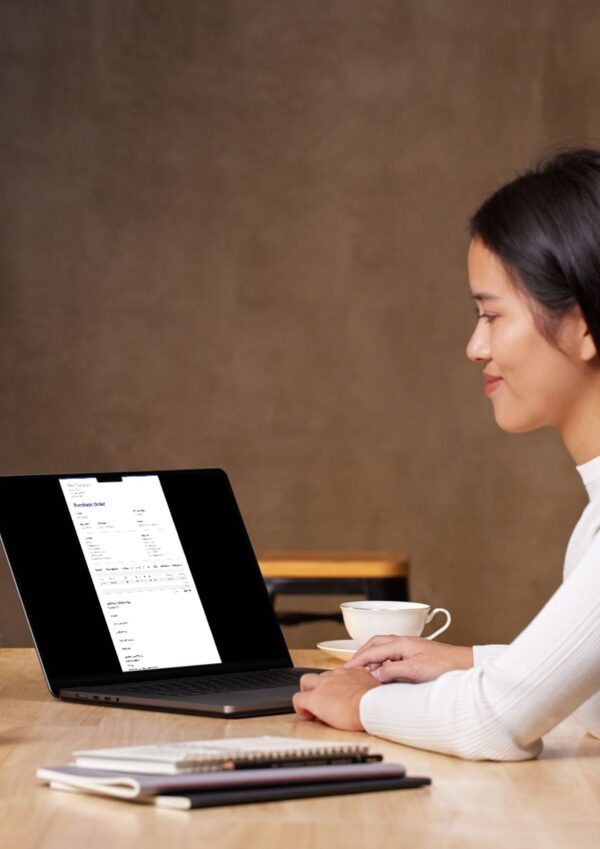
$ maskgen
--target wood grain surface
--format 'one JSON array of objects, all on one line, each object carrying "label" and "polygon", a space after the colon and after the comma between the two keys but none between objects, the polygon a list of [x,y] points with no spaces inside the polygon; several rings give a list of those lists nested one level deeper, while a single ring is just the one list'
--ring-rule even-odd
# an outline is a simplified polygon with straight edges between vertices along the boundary
[{"label": "wood grain surface", "polygon": [[[63,703],[49,696],[33,649],[5,649],[0,651],[0,845],[9,849],[104,849],[108,846],[187,849],[210,846],[271,849],[303,847],[410,847],[426,849],[503,846],[509,849],[597,848],[600,831],[600,742],[585,735],[574,721],[565,722],[547,737],[544,753],[538,761],[519,763],[473,763],[369,738],[374,750],[383,752],[387,761],[404,763],[410,773],[430,775],[434,785],[424,789],[293,801],[184,812],[167,811],[111,800],[52,791],[36,781],[35,768],[66,763],[72,749],[266,733],[314,739],[364,739],[364,735],[342,733],[289,715],[233,720]],[[327,656],[312,650],[293,653],[297,665],[330,666]]]}]

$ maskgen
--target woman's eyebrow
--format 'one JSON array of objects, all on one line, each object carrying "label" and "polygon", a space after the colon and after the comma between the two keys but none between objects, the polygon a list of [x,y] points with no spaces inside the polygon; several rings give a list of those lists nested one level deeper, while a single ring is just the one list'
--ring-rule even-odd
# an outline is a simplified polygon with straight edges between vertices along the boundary
[{"label": "woman's eyebrow", "polygon": [[488,293],[483,292],[481,293],[474,293],[472,296],[473,299],[477,301],[492,300],[500,300],[502,297]]}]

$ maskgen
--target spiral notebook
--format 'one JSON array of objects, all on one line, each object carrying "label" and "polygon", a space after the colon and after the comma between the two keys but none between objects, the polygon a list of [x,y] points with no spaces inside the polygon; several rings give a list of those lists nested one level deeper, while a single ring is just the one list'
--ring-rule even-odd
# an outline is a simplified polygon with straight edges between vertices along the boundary
[{"label": "spiral notebook", "polygon": [[137,746],[102,749],[81,750],[73,752],[74,763],[77,767],[165,775],[222,770],[309,765],[370,763],[382,760],[381,755],[369,754],[369,745],[339,741],[319,741],[266,735],[260,736],[175,742]]}]

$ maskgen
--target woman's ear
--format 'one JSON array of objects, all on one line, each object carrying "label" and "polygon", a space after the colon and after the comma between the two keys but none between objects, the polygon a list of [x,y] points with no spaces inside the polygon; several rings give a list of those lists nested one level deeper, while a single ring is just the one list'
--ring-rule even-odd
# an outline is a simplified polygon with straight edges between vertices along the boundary
[{"label": "woman's ear", "polygon": [[580,354],[582,359],[586,362],[590,362],[599,355],[590,330],[582,315],[580,318],[581,325],[580,332]]},{"label": "woman's ear", "polygon": [[598,352],[590,330],[579,305],[575,305],[563,318],[559,327],[559,338],[561,332],[560,328],[562,324],[563,332],[567,335],[563,337],[566,344],[564,350],[569,350],[583,362],[590,363],[598,356]]}]

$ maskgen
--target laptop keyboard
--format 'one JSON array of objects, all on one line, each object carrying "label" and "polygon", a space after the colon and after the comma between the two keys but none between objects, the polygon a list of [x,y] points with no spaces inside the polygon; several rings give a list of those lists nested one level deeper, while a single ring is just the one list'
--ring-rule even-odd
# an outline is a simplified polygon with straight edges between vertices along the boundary
[{"label": "laptop keyboard", "polygon": [[114,692],[125,692],[132,695],[164,695],[185,696],[197,694],[228,692],[283,686],[298,685],[299,678],[302,672],[291,669],[283,669],[238,673],[233,673],[220,675],[178,679],[164,680],[160,682],[144,682],[134,683],[120,687],[114,686],[103,688],[107,691]]}]

